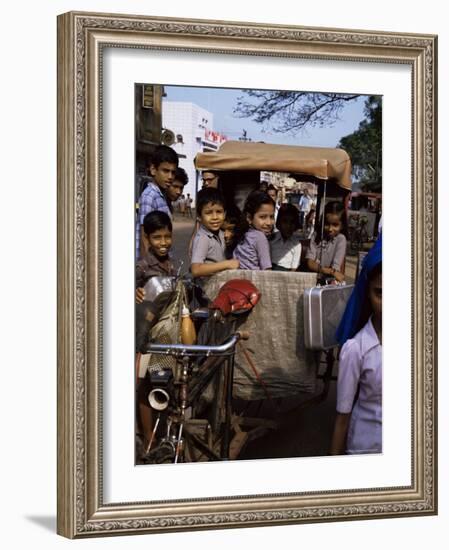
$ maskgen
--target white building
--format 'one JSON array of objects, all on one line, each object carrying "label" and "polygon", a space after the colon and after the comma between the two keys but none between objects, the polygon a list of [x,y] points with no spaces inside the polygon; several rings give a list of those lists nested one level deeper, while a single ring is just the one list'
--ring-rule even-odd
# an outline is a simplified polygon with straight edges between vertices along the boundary
[{"label": "white building", "polygon": [[[189,181],[184,191],[185,196],[188,192],[195,200],[196,182],[197,175],[193,160],[198,152],[211,151],[216,151],[221,144],[226,140],[225,136],[213,130],[213,114],[193,103],[188,102],[168,101],[162,101],[162,123],[163,129],[171,130],[176,135],[175,142],[171,147],[181,156],[179,164],[188,173]],[[201,189],[201,182],[198,182],[198,189]]]}]

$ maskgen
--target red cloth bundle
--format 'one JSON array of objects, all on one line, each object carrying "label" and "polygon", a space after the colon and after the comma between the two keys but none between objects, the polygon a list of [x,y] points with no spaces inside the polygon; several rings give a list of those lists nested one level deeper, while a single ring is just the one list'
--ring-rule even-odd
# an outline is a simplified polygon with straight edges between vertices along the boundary
[{"label": "red cloth bundle", "polygon": [[261,295],[259,291],[250,281],[242,279],[232,279],[225,283],[220,289],[217,296],[210,306],[211,309],[218,309],[225,315],[230,313],[237,314],[245,313],[249,311],[257,304],[260,299]]}]

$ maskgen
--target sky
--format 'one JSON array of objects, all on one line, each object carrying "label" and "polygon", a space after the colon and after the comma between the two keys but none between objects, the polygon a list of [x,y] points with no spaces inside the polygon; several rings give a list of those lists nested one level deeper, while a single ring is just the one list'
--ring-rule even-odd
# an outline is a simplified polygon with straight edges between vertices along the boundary
[{"label": "sky", "polygon": [[336,147],[341,137],[348,135],[358,128],[360,122],[364,119],[363,110],[365,100],[367,96],[363,96],[345,106],[338,121],[332,127],[320,128],[311,128],[294,136],[267,131],[263,132],[262,126],[248,118],[240,118],[233,114],[233,110],[237,102],[238,97],[245,94],[242,90],[227,88],[207,88],[176,86],[165,86],[166,96],[163,101],[182,101],[194,103],[214,114],[214,127],[210,129],[226,135],[228,139],[236,140],[243,135],[243,130],[247,131],[247,137],[255,141],[264,141],[268,143],[295,145],[330,147]]}]

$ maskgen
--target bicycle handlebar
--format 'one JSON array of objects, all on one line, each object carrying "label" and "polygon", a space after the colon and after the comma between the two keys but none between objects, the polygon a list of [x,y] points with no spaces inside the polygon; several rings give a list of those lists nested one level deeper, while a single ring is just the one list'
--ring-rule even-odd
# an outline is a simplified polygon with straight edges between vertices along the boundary
[{"label": "bicycle handlebar", "polygon": [[241,331],[243,332],[237,332],[230,337],[222,344],[214,346],[200,345],[167,344],[150,343],[147,349],[147,353],[161,354],[179,356],[193,356],[202,355],[206,356],[225,355],[232,351],[239,339],[249,339],[249,333]]}]

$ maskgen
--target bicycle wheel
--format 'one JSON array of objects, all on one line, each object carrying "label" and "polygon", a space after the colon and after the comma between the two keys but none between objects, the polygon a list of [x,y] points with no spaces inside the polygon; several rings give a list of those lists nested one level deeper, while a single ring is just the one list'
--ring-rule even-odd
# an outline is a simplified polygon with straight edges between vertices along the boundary
[{"label": "bicycle wheel", "polygon": [[172,443],[167,442],[163,442],[152,449],[142,459],[142,464],[160,464],[173,463],[175,455],[175,449]]},{"label": "bicycle wheel", "polygon": [[[225,360],[221,358],[216,358],[217,362],[213,367],[215,372],[208,385],[202,393],[202,397],[208,396],[207,402],[202,401],[201,406],[194,406],[192,410],[192,421],[200,423],[207,422],[210,429],[210,433],[201,435],[201,439],[215,455],[220,454],[220,446],[225,429],[226,417],[226,369],[224,365]],[[193,452],[192,455],[197,456],[201,456],[203,461],[205,449],[201,448],[200,454]],[[198,442],[198,438],[194,438],[193,445]],[[209,459],[216,460],[216,458],[212,458],[210,454]]]}]

